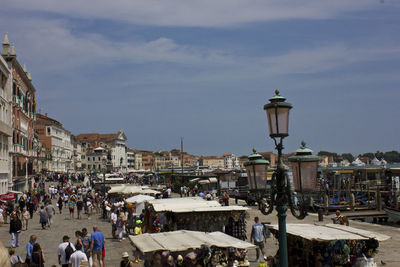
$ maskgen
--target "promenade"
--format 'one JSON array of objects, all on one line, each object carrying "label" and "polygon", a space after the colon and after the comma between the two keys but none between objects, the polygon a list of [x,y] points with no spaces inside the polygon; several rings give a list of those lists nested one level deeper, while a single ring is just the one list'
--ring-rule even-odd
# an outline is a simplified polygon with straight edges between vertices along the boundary
[{"label": "promenade", "polygon": [[[37,236],[37,240],[41,246],[45,254],[46,262],[45,266],[58,266],[57,249],[64,235],[70,236],[71,242],[75,243],[76,239],[74,234],[76,230],[80,230],[85,227],[91,234],[93,225],[97,225],[104,234],[106,238],[106,266],[119,266],[122,252],[127,251],[133,260],[133,255],[132,246],[127,238],[121,242],[111,237],[111,227],[110,223],[99,218],[100,214],[93,214],[89,221],[84,213],[82,220],[76,219],[76,212],[74,220],[70,220],[68,210],[64,206],[62,214],[57,213],[54,217],[54,221],[51,229],[42,230],[39,221],[39,217],[36,213],[31,221],[30,219],[28,230],[21,233],[19,246],[16,250],[16,254],[24,258],[26,254],[26,245],[29,239],[29,236],[33,234]],[[377,232],[391,236],[391,239],[380,243],[379,252],[375,257],[378,266],[382,266],[381,261],[385,262],[387,267],[392,267],[400,266],[400,230],[399,226],[389,226],[352,221],[350,226],[362,229]],[[267,216],[262,215],[255,207],[251,207],[248,212],[247,225],[247,235],[249,236],[255,215],[259,217],[261,222],[269,222],[273,224],[277,224],[277,218],[275,212]],[[8,232],[9,228],[9,224],[4,224],[0,229],[0,239],[8,249],[11,245],[11,236]],[[303,220],[298,220],[288,214],[287,223],[318,223],[316,214],[311,214]],[[266,255],[274,255],[279,245],[277,240],[273,237],[268,239],[266,247]],[[250,250],[248,255],[252,266],[259,266],[254,262],[255,256],[255,250]],[[326,218],[323,223],[330,223],[330,219]],[[239,205],[245,205],[243,201],[239,201]],[[135,266],[142,266],[142,264],[135,264]],[[52,204],[55,206],[55,199]],[[229,201],[233,205],[234,201]]]},{"label": "promenade", "polygon": [[[42,230],[41,226],[39,223],[39,215],[35,214],[29,222],[28,230],[21,233],[20,236],[19,247],[16,248],[16,254],[25,259],[26,253],[26,245],[29,240],[29,236],[33,234],[37,236],[37,240],[45,254],[46,261],[45,266],[50,266],[54,265],[59,266],[57,252],[58,245],[62,242],[62,238],[64,235],[68,235],[72,243],[76,243],[75,232],[76,231],[86,227],[91,235],[93,225],[97,225],[106,238],[106,266],[119,266],[122,252],[126,251],[132,256],[132,247],[127,238],[121,242],[116,239],[112,239],[111,234],[111,227],[110,223],[99,218],[100,215],[95,213],[91,216],[91,219],[87,219],[87,215],[83,214],[82,219],[80,220],[76,219],[76,208],[75,211],[75,219],[71,220],[70,221],[68,209],[64,207],[63,208],[62,214],[59,214],[56,205],[56,201],[52,200],[53,204],[56,209],[56,214],[53,218],[53,223],[50,229]],[[0,239],[8,249],[11,245],[11,236],[9,233],[9,224],[4,224],[0,229]]]}]

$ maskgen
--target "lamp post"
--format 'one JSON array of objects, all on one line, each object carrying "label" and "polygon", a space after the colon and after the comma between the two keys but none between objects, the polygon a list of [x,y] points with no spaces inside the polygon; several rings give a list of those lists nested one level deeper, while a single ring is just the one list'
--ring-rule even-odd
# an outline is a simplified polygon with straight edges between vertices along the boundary
[{"label": "lamp post", "polygon": [[106,180],[105,175],[107,171],[107,165],[106,167],[107,162],[106,158],[103,158],[102,160],[103,176],[103,195],[105,198],[106,194],[106,187],[105,182]]},{"label": "lamp post", "polygon": [[[267,200],[267,196],[262,192],[266,192],[267,186],[267,167],[268,163],[262,160],[262,156],[255,153],[249,156],[249,161],[245,163],[249,182],[249,188],[256,196],[259,210],[265,215],[269,214],[273,211],[275,206],[278,213],[279,229],[279,265],[283,267],[288,267],[288,261],[287,243],[286,232],[286,212],[289,206],[292,214],[298,219],[302,219],[307,215],[306,208],[304,201],[298,205],[293,202],[293,195],[288,174],[282,160],[283,139],[288,136],[289,122],[289,112],[292,107],[290,103],[285,102],[285,98],[279,95],[279,91],[275,90],[275,96],[271,98],[269,103],[263,106],[268,119],[269,136],[274,140],[275,148],[278,152],[278,156],[277,167],[271,179],[271,189]],[[296,192],[301,192],[302,187],[300,186]],[[299,173],[298,180],[303,176]],[[297,183],[301,186],[301,182]]]}]

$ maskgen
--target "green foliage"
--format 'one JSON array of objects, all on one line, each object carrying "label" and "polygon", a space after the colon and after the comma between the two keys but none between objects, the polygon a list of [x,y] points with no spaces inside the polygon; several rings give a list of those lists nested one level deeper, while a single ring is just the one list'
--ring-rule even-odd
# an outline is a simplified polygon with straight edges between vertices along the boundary
[{"label": "green foliage", "polygon": [[350,153],[343,153],[341,156],[345,159],[349,161],[350,163],[354,161],[354,156]]},{"label": "green foliage", "polygon": [[368,152],[369,153],[365,153],[360,156],[362,157],[367,157],[372,160],[375,156],[374,153]]},{"label": "green foliage", "polygon": [[400,153],[397,151],[393,151],[395,150],[387,152],[386,151],[383,155],[383,158],[389,163],[394,163],[392,162],[400,163]]}]

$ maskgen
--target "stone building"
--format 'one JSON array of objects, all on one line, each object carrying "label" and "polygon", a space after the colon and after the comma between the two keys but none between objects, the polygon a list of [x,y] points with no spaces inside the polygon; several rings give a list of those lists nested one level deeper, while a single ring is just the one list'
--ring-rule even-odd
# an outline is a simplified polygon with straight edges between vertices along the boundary
[{"label": "stone building", "polygon": [[222,157],[224,160],[224,168],[229,169],[239,168],[240,164],[238,158],[234,155],[236,154],[223,154]]},{"label": "stone building", "polygon": [[203,156],[199,158],[199,166],[205,167],[218,168],[224,168],[225,164],[224,163],[224,159],[216,156]]},{"label": "stone building", "polygon": [[[9,153],[10,151],[10,142],[12,134],[11,107],[10,103],[11,101],[11,86],[10,71],[7,62],[0,55],[0,194],[4,194],[11,190],[13,185],[12,180],[11,171],[11,161]],[[4,49],[4,43],[6,44],[5,46],[6,50],[2,52],[7,52],[7,45],[8,41],[6,36],[3,45]]]},{"label": "stone building", "polygon": [[[80,134],[75,137],[80,141],[82,145],[86,150],[86,154],[89,155],[91,151],[99,147],[103,148],[110,152],[112,167],[112,171],[117,171],[126,172],[127,170],[126,142],[127,138],[122,130],[121,130],[116,133],[110,134],[104,134],[94,133]],[[87,159],[85,164],[88,166],[93,164]]]},{"label": "stone building", "polygon": [[41,142],[43,147],[47,149],[51,154],[51,162],[48,166],[48,171],[55,172],[71,172],[75,171],[73,160],[73,154],[74,150],[71,141],[71,133],[63,127],[61,123],[56,120],[51,118],[47,115],[37,114],[37,118],[34,126],[36,134]]},{"label": "stone building", "polygon": [[130,148],[126,148],[127,160],[127,166],[128,170],[132,170],[135,169],[135,152],[134,150]]},{"label": "stone building", "polygon": [[142,152],[139,150],[133,150],[134,154],[134,168],[135,170],[139,170],[143,169],[142,156]]},{"label": "stone building", "polygon": [[17,59],[15,48],[10,46],[7,36],[6,36],[3,43],[2,52],[2,56],[7,63],[10,74],[9,78],[12,86],[12,144],[10,150],[10,154],[12,158],[12,189],[19,191],[23,191],[28,190],[31,186],[34,173],[34,166],[37,156],[37,149],[34,145],[34,130],[33,125],[36,118],[36,103],[35,94],[36,90],[32,83],[31,75],[27,71],[25,67],[22,67]]}]

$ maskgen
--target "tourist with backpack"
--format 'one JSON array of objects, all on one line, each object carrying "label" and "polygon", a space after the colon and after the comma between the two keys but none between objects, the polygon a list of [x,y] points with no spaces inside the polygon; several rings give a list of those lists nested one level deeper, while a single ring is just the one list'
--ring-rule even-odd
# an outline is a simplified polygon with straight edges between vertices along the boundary
[{"label": "tourist with backpack", "polygon": [[68,267],[70,258],[73,252],[76,250],[74,244],[68,241],[71,239],[66,235],[64,235],[62,240],[64,241],[58,246],[58,260],[59,264],[63,267]]},{"label": "tourist with backpack", "polygon": [[68,205],[70,216],[71,221],[74,217],[74,212],[75,202],[73,198],[71,197],[68,203]]}]

